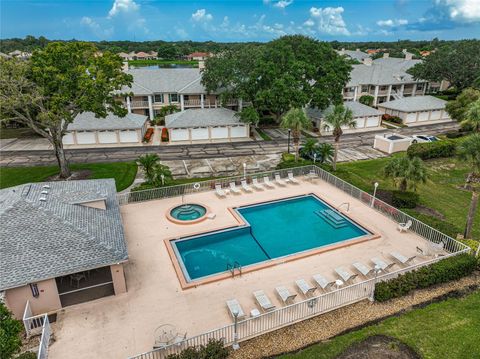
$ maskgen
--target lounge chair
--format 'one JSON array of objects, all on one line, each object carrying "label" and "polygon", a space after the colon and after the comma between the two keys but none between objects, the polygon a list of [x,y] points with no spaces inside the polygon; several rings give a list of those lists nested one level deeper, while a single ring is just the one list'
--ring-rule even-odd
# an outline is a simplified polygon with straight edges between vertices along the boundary
[{"label": "lounge chair", "polygon": [[221,198],[225,198],[227,194],[226,193],[222,188],[220,184],[215,184],[215,192],[217,196]]},{"label": "lounge chair", "polygon": [[273,305],[268,297],[263,290],[259,290],[254,292],[253,293],[253,294],[257,302],[264,311],[269,311],[274,309],[276,305]]},{"label": "lounge chair", "polygon": [[271,183],[269,178],[268,176],[264,176],[264,185],[267,187],[273,189],[271,188],[275,188],[275,186]]},{"label": "lounge chair", "polygon": [[443,250],[444,252],[444,246],[443,242],[437,243],[431,243],[429,242],[427,246],[422,248],[423,247],[416,247],[417,253],[418,253],[422,256],[427,257],[436,257],[444,255]]},{"label": "lounge chair", "polygon": [[413,221],[409,220],[405,223],[399,223],[398,227],[396,228],[401,232],[407,232],[410,228],[412,226],[412,222]]},{"label": "lounge chair", "polygon": [[286,182],[282,179],[281,178],[279,174],[275,174],[274,179],[275,177],[275,184],[276,182],[279,186],[283,187],[286,186]]},{"label": "lounge chair", "polygon": [[356,278],[357,276],[357,274],[353,274],[348,271],[344,268],[343,267],[339,267],[335,269],[336,273],[342,278],[345,283]]},{"label": "lounge chair", "polygon": [[294,299],[297,295],[295,294],[291,294],[289,290],[285,287],[284,286],[280,286],[275,288],[278,295],[280,297],[284,304],[290,304]]},{"label": "lounge chair", "polygon": [[360,262],[356,262],[352,264],[354,268],[364,276],[367,277],[370,275],[375,273],[375,268],[370,268],[368,267],[364,264]]},{"label": "lounge chair", "polygon": [[326,290],[331,287],[335,285],[335,281],[330,281],[325,278],[321,275],[320,274],[316,274],[312,276],[314,281],[321,289]]},{"label": "lounge chair", "polygon": [[315,171],[313,170],[311,170],[306,176],[309,181],[310,179],[313,183],[313,180],[317,179],[319,177]]},{"label": "lounge chair", "polygon": [[295,281],[295,282],[300,291],[302,292],[305,297],[307,297],[312,294],[314,293],[317,288],[309,284],[303,279],[299,279]]},{"label": "lounge chair", "polygon": [[371,260],[375,265],[376,266],[381,269],[381,270],[386,272],[387,271],[393,266],[397,263],[393,262],[386,263],[385,261],[384,261],[376,257],[371,258]]},{"label": "lounge chair", "polygon": [[235,313],[238,313],[237,318],[240,320],[245,318],[245,314],[243,310],[238,301],[239,300],[233,299],[226,301],[227,306],[232,317],[233,318],[235,318]]},{"label": "lounge chair", "polygon": [[405,256],[397,252],[391,252],[390,255],[401,264],[405,265],[412,261],[416,256],[415,255],[408,257]]},{"label": "lounge chair", "polygon": [[255,177],[253,178],[252,179],[252,186],[257,190],[263,190],[265,189],[263,185],[259,183],[257,178]]},{"label": "lounge chair", "polygon": [[241,186],[244,191],[247,192],[251,192],[254,190],[248,185],[246,180],[242,180],[241,182]]},{"label": "lounge chair", "polygon": [[295,178],[294,177],[293,172],[288,172],[288,182],[289,182],[293,184],[300,184],[300,182]]},{"label": "lounge chair", "polygon": [[231,182],[229,183],[230,189],[230,191],[235,194],[239,194],[242,192],[236,187],[235,182]]}]

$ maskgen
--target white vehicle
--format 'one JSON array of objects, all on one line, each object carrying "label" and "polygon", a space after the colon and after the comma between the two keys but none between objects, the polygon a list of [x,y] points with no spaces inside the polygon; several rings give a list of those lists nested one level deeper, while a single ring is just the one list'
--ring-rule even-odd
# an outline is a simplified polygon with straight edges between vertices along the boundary
[{"label": "white vehicle", "polygon": [[424,135],[414,135],[413,134],[411,143],[418,143],[435,142],[440,140],[438,138],[434,136]]}]

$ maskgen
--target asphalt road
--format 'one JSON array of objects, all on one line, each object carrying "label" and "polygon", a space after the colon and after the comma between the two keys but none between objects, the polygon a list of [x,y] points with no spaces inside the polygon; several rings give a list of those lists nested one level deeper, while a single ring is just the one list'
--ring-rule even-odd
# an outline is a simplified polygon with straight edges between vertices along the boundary
[{"label": "asphalt road", "polygon": [[[194,159],[213,158],[256,155],[283,152],[287,150],[287,140],[274,140],[270,141],[254,141],[227,143],[179,145],[138,147],[121,147],[78,149],[65,150],[70,163],[91,163],[129,161],[134,160],[144,153],[157,153],[162,160]],[[56,160],[51,150],[33,150],[11,151],[5,150],[0,152],[0,166],[29,166],[55,164]],[[456,123],[452,122],[445,124],[437,124],[399,129],[394,131],[405,135],[422,134],[436,135],[459,127]],[[354,147],[364,145],[373,145],[375,135],[393,131],[387,130],[343,135],[341,139],[342,146]],[[332,136],[324,136],[319,139],[320,142],[333,142]]]}]

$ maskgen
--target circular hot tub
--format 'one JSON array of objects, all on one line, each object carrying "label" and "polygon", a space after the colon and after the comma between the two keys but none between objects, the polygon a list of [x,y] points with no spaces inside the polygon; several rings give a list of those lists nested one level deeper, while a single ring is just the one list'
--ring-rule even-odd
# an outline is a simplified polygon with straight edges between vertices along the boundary
[{"label": "circular hot tub", "polygon": [[168,219],[176,223],[186,223],[184,224],[192,223],[196,223],[205,219],[208,211],[207,207],[197,204],[184,204],[173,207],[170,210],[167,214]]}]

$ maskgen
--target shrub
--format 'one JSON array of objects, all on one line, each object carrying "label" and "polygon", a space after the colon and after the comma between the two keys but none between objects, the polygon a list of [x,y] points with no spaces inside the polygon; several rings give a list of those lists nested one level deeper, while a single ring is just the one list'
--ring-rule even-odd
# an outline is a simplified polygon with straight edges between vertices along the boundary
[{"label": "shrub", "polygon": [[384,121],[389,121],[389,119],[391,116],[391,115],[384,113],[386,114],[383,114],[381,118],[383,122]]},{"label": "shrub", "polygon": [[26,352],[22,353],[15,358],[16,359],[37,359],[37,354],[33,352],[27,351],[29,352]]},{"label": "shrub", "polygon": [[20,336],[23,327],[22,323],[14,318],[12,314],[4,304],[0,301],[0,358],[8,359],[13,357],[13,355],[19,351],[22,343]]},{"label": "shrub", "polygon": [[389,121],[396,124],[403,124],[403,120],[399,117],[395,116],[391,116],[388,121]]},{"label": "shrub", "polygon": [[146,143],[150,142],[151,139],[154,133],[154,129],[152,128],[148,128],[144,136],[143,142]]},{"label": "shrub", "polygon": [[282,161],[286,162],[290,162],[295,161],[295,154],[289,153],[282,153]]},{"label": "shrub", "polygon": [[375,287],[375,300],[382,302],[405,295],[415,289],[426,288],[430,286],[455,280],[471,274],[477,268],[477,259],[471,255],[467,254],[461,254],[440,261],[414,271],[406,273],[388,281],[377,283]]},{"label": "shrub", "polygon": [[444,157],[451,157],[455,155],[456,147],[456,142],[449,140],[440,141],[425,143],[419,143],[413,144],[409,147],[407,151],[407,155],[411,158],[415,157],[419,157],[424,160],[428,159]]},{"label": "shrub", "polygon": [[207,345],[203,345],[198,347],[189,347],[183,350],[178,354],[172,354],[166,357],[168,359],[226,359],[229,354],[229,349],[225,348],[222,340],[218,340],[210,339]]},{"label": "shrub", "polygon": [[417,193],[404,191],[405,192],[399,191],[392,191],[392,203],[394,207],[401,208],[415,208],[417,205],[419,201],[419,196]]},{"label": "shrub", "polygon": [[169,140],[169,134],[168,129],[164,127],[163,129],[162,127],[161,140],[163,142],[168,142]]},{"label": "shrub", "polygon": [[446,137],[452,139],[461,137],[465,135],[465,134],[459,131],[450,131],[445,133]]},{"label": "shrub", "polygon": [[359,98],[359,102],[363,104],[368,106],[372,106],[374,101],[374,97],[370,95],[363,95]]}]

